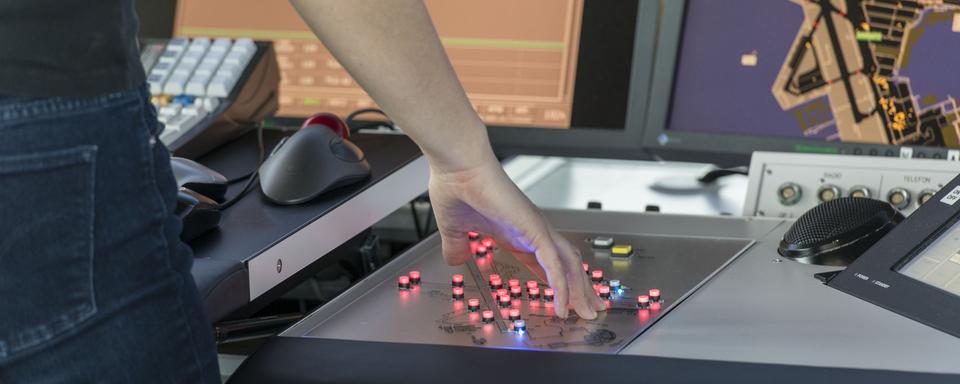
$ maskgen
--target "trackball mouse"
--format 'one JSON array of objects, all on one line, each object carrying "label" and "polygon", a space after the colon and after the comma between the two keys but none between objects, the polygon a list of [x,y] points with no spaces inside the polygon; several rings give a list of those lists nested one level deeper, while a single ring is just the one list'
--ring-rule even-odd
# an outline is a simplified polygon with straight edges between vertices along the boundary
[{"label": "trackball mouse", "polygon": [[284,205],[300,204],[311,200],[331,190],[361,181],[369,177],[371,168],[360,148],[325,125],[316,124],[304,127],[278,144],[259,169],[260,185],[264,196],[273,203]]}]

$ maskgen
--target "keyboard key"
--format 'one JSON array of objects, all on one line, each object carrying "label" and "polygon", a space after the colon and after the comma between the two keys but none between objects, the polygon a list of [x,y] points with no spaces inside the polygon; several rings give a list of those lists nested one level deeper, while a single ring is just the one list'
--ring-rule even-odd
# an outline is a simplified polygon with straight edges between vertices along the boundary
[{"label": "keyboard key", "polygon": [[231,48],[232,44],[231,39],[225,38],[217,38],[213,43],[209,49],[212,52],[225,52]]},{"label": "keyboard key", "polygon": [[163,93],[174,95],[177,95],[183,93],[189,75],[187,74],[174,73],[170,77],[164,84]]},{"label": "keyboard key", "polygon": [[221,97],[228,97],[236,81],[235,77],[215,75],[209,84],[206,93],[208,96]]},{"label": "keyboard key", "polygon": [[173,51],[181,51],[185,50],[188,44],[187,39],[183,38],[172,38],[167,44],[166,49]]},{"label": "keyboard key", "polygon": [[182,109],[182,105],[177,103],[172,103],[165,106],[161,107],[159,111],[158,110],[158,115],[163,116],[174,116],[179,114],[181,109]]},{"label": "keyboard key", "polygon": [[231,52],[237,51],[252,55],[256,51],[256,46],[252,39],[246,38],[236,39],[231,49]]},{"label": "keyboard key", "polygon": [[189,95],[202,96],[206,94],[206,89],[209,82],[212,77],[212,74],[207,74],[195,73],[188,82],[186,86],[185,93]]},{"label": "keyboard key", "polygon": [[211,44],[210,38],[201,37],[199,38],[194,38],[191,42],[188,51],[194,52],[198,52],[203,53],[208,49]]}]

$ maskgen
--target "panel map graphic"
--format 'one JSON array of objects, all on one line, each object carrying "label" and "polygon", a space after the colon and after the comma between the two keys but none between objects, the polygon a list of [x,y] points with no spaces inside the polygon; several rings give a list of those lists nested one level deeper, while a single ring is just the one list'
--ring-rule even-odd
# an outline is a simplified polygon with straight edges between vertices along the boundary
[{"label": "panel map graphic", "polygon": [[903,145],[924,145],[960,148],[960,121],[956,97],[960,92],[960,77],[957,70],[960,59],[960,1],[942,0],[912,1],[880,0],[784,0],[780,1],[691,1],[688,5],[683,44],[678,65],[671,124],[672,130],[811,138],[816,140]]}]

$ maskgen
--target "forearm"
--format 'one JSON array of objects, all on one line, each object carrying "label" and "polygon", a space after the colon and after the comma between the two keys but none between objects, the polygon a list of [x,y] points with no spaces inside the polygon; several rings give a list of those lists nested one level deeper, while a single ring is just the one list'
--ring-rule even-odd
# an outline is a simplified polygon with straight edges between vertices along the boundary
[{"label": "forearm", "polygon": [[445,53],[422,0],[290,0],[294,6],[313,31],[343,66],[379,105],[423,150],[434,169],[445,171],[456,171],[470,168],[494,160],[486,130],[467,98]]}]

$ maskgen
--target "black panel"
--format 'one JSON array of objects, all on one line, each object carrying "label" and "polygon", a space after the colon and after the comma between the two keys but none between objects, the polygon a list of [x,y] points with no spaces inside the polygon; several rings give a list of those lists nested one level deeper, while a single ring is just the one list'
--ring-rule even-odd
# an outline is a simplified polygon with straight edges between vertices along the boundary
[{"label": "black panel", "polygon": [[572,111],[572,126],[579,128],[623,128],[625,124],[630,74],[632,66],[634,35],[637,20],[636,16],[639,3],[634,1],[606,0],[604,1],[586,1],[584,6]]},{"label": "black panel", "polygon": [[937,194],[868,250],[844,271],[829,282],[830,286],[953,335],[960,338],[960,297],[900,273],[897,269],[935,240],[960,217],[960,204],[950,205],[939,201],[956,188],[960,188],[960,176],[942,188]]},{"label": "black panel", "polygon": [[139,38],[171,38],[173,34],[173,29],[176,6],[176,0],[135,0],[136,11],[139,19],[140,25]]},{"label": "black panel", "polygon": [[230,383],[421,383],[613,383],[778,383],[782,384],[837,383],[957,383],[958,376],[918,373],[728,362],[641,356],[535,351],[350,341],[310,338],[276,337],[269,341],[242,364],[231,378]]}]

